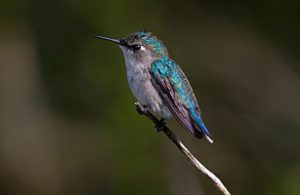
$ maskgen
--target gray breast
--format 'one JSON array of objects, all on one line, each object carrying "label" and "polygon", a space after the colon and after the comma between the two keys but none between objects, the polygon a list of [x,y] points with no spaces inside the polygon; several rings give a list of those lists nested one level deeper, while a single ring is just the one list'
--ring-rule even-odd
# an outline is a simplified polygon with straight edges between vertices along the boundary
[{"label": "gray breast", "polygon": [[144,66],[143,64],[136,64],[133,66],[127,66],[127,76],[128,82],[132,92],[138,101],[142,104],[146,106],[151,110],[155,112],[164,118],[169,118],[171,117],[171,113],[154,87],[150,79],[150,75],[148,70],[148,66]]}]

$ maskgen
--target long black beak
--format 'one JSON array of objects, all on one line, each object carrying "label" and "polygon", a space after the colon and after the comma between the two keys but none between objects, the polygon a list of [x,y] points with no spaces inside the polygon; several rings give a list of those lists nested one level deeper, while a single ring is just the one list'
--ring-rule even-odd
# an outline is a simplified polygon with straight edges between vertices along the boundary
[{"label": "long black beak", "polygon": [[120,45],[123,45],[124,44],[121,40],[117,39],[110,38],[96,35],[93,36],[96,38],[101,39],[116,43]]}]

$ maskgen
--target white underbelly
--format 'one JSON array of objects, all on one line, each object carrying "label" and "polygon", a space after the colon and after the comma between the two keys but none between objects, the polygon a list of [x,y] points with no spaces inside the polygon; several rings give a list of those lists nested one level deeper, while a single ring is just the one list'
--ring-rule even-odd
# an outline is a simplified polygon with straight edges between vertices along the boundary
[{"label": "white underbelly", "polygon": [[146,106],[151,110],[155,112],[164,118],[170,118],[171,114],[169,110],[156,90],[150,80],[150,74],[146,71],[141,70],[141,71],[137,70],[135,71],[127,71],[127,76],[129,84],[130,87],[132,92],[138,101],[142,104]]}]

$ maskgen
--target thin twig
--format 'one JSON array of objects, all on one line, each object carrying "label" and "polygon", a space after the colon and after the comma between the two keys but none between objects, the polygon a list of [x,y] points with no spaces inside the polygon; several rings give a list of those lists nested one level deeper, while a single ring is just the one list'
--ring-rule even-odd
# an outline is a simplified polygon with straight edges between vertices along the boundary
[{"label": "thin twig", "polygon": [[144,108],[139,102],[135,103],[137,111],[140,115],[144,115],[145,116],[154,123],[158,131],[163,131],[167,136],[177,147],[191,162],[195,167],[211,180],[216,187],[225,195],[230,195],[230,193],[219,178],[213,173],[209,170],[201,163],[198,160],[185,146],[177,137],[162,121],[158,119],[148,110]]}]

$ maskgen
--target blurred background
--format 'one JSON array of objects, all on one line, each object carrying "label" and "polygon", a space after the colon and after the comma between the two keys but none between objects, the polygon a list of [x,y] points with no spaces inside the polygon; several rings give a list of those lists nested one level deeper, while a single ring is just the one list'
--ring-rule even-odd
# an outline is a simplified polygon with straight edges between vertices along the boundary
[{"label": "blurred background", "polygon": [[204,119],[215,140],[213,146],[203,140],[196,139],[180,127],[174,118],[167,123],[199,159],[210,169],[221,178],[232,194],[253,195],[300,195],[300,50],[299,1],[288,0],[284,1],[265,0],[255,1],[220,0],[206,1],[190,0],[182,1],[176,0],[128,1],[108,0],[74,1],[0,0],[0,195],[22,194],[27,195],[94,194],[195,195],[216,195],[220,194],[202,174],[196,171],[186,159],[164,135],[155,131],[152,123],[135,113],[134,100],[128,86],[122,53],[116,45],[92,38],[93,34],[119,38],[136,31],[146,29],[154,32],[166,45],[172,58],[181,65],[188,76],[198,98]]}]

